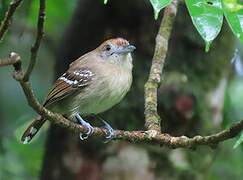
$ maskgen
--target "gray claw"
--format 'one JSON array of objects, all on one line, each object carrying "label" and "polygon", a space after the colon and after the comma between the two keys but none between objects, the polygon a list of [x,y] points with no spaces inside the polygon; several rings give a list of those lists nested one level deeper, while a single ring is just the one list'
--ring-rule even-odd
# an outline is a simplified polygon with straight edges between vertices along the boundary
[{"label": "gray claw", "polygon": [[108,139],[109,142],[113,137],[114,135],[114,130],[113,129],[107,122],[102,119],[103,124],[104,122],[105,127],[109,132],[110,134],[105,138]]},{"label": "gray claw", "polygon": [[93,128],[90,124],[83,120],[81,116],[78,114],[77,113],[76,118],[81,124],[82,125],[88,128],[88,131],[84,137],[82,133],[80,133],[80,139],[82,140],[87,139],[92,132],[93,132]]}]

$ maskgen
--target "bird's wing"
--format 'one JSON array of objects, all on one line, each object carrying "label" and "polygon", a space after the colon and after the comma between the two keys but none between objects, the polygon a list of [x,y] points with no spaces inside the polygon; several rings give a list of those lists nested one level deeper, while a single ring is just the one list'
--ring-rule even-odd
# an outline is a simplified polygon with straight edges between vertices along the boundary
[{"label": "bird's wing", "polygon": [[91,81],[94,74],[90,69],[85,68],[74,71],[68,71],[65,73],[56,81],[47,97],[46,102],[45,100],[44,106],[46,106],[58,101],[72,94],[78,90],[87,86],[88,86]]}]

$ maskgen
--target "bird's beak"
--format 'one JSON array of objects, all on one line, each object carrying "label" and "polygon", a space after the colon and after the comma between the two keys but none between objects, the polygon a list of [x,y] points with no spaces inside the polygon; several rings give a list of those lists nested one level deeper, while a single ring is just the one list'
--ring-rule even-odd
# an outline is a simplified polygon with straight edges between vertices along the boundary
[{"label": "bird's beak", "polygon": [[116,51],[117,54],[121,54],[133,52],[136,48],[135,46],[131,45],[128,45],[124,46],[120,49]]}]

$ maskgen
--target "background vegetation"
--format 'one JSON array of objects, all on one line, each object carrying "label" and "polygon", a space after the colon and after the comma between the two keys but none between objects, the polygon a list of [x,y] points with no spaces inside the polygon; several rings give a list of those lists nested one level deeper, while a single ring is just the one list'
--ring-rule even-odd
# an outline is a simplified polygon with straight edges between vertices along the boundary
[{"label": "background vegetation", "polygon": [[[237,138],[229,140],[220,145],[215,151],[205,147],[201,147],[194,151],[181,149],[171,150],[155,146],[132,145],[124,142],[112,142],[108,144],[103,144],[100,138],[91,138],[86,142],[80,142],[77,135],[66,131],[64,129],[53,126],[48,130],[49,126],[45,126],[39,136],[34,139],[30,145],[21,145],[20,137],[25,128],[36,115],[28,105],[20,87],[11,77],[12,67],[1,67],[0,74],[0,179],[39,179],[41,174],[41,179],[64,179],[68,177],[76,177],[82,179],[97,179],[101,177],[105,179],[235,179],[242,179],[243,173],[243,144],[233,150]],[[144,120],[143,109],[143,87],[148,74],[154,49],[154,41],[162,15],[162,12],[156,22],[153,18],[153,10],[149,2],[138,0],[133,2],[112,0],[105,5],[100,1],[57,0],[59,1],[47,1],[45,32],[45,37],[38,55],[38,63],[31,78],[35,94],[42,103],[56,76],[62,73],[70,62],[84,53],[95,48],[101,42],[107,38],[121,36],[130,40],[137,48],[134,57],[134,82],[131,91],[122,103],[102,115],[116,128],[129,130],[143,129]],[[176,21],[174,25],[165,66],[165,71],[163,84],[159,90],[159,113],[164,121],[162,127],[164,131],[176,135],[191,135],[200,134],[205,135],[227,127],[232,123],[242,119],[243,115],[243,89],[242,78],[243,66],[241,61],[242,53],[242,45],[233,35],[226,21],[219,35],[211,46],[209,53],[205,53],[204,43],[192,23],[184,3],[179,6]],[[10,29],[0,46],[1,57],[7,57],[12,50],[19,53],[24,61],[24,67],[28,63],[29,55],[29,50],[35,38],[38,1],[24,1],[22,5],[16,12]],[[0,21],[3,17],[10,1],[0,1]],[[49,130],[48,140],[45,144]]]}]

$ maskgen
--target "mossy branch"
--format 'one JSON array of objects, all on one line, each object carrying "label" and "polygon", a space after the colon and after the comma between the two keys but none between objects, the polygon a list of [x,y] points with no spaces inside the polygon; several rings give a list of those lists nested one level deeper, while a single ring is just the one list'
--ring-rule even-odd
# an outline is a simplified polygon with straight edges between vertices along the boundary
[{"label": "mossy branch", "polygon": [[150,74],[148,80],[145,85],[145,127],[149,130],[154,130],[158,132],[161,132],[161,119],[158,114],[157,111],[157,90],[161,82],[161,78],[168,47],[168,43],[170,36],[172,28],[173,23],[177,12],[177,7],[178,1],[174,1],[171,3],[165,8],[164,13],[163,19],[160,26],[159,31],[156,38],[156,42],[154,55],[152,61],[152,65],[150,70]]}]

